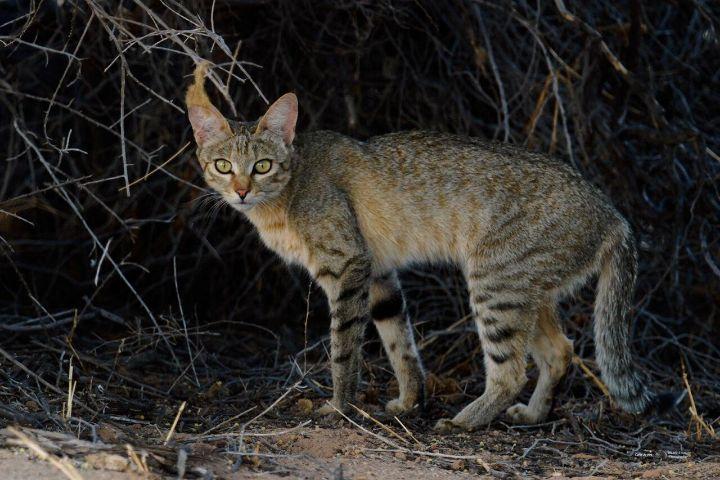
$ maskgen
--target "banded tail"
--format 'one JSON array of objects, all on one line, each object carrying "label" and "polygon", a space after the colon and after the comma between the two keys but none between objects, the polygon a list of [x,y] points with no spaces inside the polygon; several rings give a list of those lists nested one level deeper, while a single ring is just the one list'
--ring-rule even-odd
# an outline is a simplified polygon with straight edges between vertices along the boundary
[{"label": "banded tail", "polygon": [[646,413],[655,410],[661,412],[676,406],[684,396],[671,393],[657,394],[648,389],[646,380],[638,369],[631,352],[630,341],[630,313],[633,297],[637,271],[637,254],[633,238],[627,225],[623,224],[614,237],[610,247],[601,252],[601,260],[594,313],[594,332],[596,347],[596,359],[600,369],[602,378],[613,398],[624,411],[637,414]]}]

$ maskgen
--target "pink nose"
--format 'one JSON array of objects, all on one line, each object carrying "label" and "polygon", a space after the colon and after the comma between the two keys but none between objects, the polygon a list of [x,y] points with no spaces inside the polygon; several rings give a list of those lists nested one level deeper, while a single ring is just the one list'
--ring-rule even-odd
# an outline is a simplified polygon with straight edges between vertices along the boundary
[{"label": "pink nose", "polygon": [[237,189],[236,191],[241,199],[244,200],[248,193],[249,193],[249,189]]}]

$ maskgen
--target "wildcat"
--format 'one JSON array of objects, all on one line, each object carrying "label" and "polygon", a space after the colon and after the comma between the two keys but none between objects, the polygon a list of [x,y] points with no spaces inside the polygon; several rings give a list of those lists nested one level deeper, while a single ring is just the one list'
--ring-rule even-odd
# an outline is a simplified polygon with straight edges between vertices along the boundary
[{"label": "wildcat", "polygon": [[[319,412],[345,411],[357,392],[363,331],[372,318],[399,383],[399,396],[385,406],[393,415],[408,411],[424,402],[424,372],[408,319],[396,269],[415,262],[452,262],[461,268],[466,278],[471,306],[483,349],[486,374],[485,392],[452,418],[438,421],[437,430],[470,429],[490,423],[503,409],[514,423],[535,423],[547,418],[554,388],[571,362],[573,347],[558,325],[557,301],[575,291],[594,275],[598,276],[594,329],[598,362],[604,382],[616,403],[626,412],[643,413],[659,399],[644,384],[630,353],[629,316],[636,274],[636,251],[629,225],[601,192],[583,179],[573,168],[553,158],[508,145],[455,135],[425,132],[394,133],[359,141],[328,130],[295,135],[298,107],[296,96],[290,92],[277,99],[258,122],[244,124],[227,121],[210,101],[204,88],[207,65],[200,63],[185,98],[197,148],[197,156],[209,186],[253,223],[264,243],[288,262],[304,265],[326,293],[331,309],[331,364],[334,392],[332,401]],[[529,403],[510,406],[525,384],[528,351],[539,369],[539,378]]]}]

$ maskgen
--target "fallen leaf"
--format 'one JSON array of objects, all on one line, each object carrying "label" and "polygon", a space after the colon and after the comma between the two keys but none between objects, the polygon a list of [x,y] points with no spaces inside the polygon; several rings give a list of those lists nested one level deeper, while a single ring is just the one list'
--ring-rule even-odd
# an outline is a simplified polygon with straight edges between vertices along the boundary
[{"label": "fallen leaf", "polygon": [[296,405],[299,412],[300,413],[306,415],[310,414],[313,410],[313,403],[310,399],[302,398],[298,400],[297,401]]}]

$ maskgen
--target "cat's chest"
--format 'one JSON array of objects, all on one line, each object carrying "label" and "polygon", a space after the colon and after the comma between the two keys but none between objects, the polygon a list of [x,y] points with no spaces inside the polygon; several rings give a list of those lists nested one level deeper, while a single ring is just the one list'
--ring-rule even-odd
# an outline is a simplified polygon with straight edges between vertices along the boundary
[{"label": "cat's chest", "polygon": [[287,221],[282,215],[278,215],[255,222],[255,226],[262,240],[266,246],[278,254],[286,261],[290,263],[297,263],[309,268],[309,252],[306,243],[301,235]]}]

